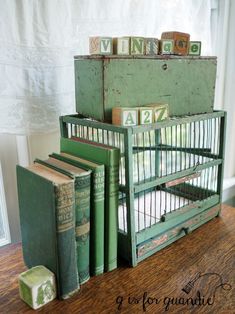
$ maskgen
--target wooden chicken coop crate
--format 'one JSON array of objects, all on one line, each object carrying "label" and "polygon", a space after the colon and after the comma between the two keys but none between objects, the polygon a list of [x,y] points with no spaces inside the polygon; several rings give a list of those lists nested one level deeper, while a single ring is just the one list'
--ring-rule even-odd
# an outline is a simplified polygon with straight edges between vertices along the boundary
[{"label": "wooden chicken coop crate", "polygon": [[128,260],[131,266],[135,266],[140,261],[192,231],[219,214],[220,210],[222,187],[226,113],[222,111],[215,111],[211,113],[172,118],[166,121],[144,126],[123,127],[81,118],[77,115],[61,117],[61,137],[78,137],[120,148],[121,154],[119,173],[118,239],[118,254]]}]

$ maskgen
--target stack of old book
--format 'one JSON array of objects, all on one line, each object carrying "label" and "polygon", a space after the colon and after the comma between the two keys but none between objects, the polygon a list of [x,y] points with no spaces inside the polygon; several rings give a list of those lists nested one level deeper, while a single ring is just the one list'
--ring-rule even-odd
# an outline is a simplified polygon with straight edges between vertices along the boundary
[{"label": "stack of old book", "polygon": [[39,265],[44,265],[56,275],[58,297],[64,299],[75,293],[83,283],[89,280],[90,276],[101,274],[105,271],[111,271],[117,267],[117,219],[118,197],[119,165],[120,152],[118,148],[108,146],[77,138],[61,138],[61,153],[52,153],[47,160],[36,159],[33,165],[26,167],[17,166],[17,175],[23,254],[25,262],[28,267]]}]

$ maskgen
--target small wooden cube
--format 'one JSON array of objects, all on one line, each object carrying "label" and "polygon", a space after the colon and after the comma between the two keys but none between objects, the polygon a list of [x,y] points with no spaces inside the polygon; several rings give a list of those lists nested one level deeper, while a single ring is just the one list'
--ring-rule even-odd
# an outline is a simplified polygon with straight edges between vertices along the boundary
[{"label": "small wooden cube", "polygon": [[146,106],[151,107],[152,107],[153,111],[153,118],[154,122],[164,121],[165,120],[169,118],[169,105],[165,103],[157,103],[155,104],[150,104]]},{"label": "small wooden cube", "polygon": [[36,266],[24,272],[19,275],[19,290],[21,299],[29,305],[32,309],[37,309],[46,304],[55,298],[56,298],[56,290],[55,277],[53,273],[44,266]]},{"label": "small wooden cube", "polygon": [[89,51],[91,55],[109,55],[113,54],[113,41],[111,37],[90,37],[89,40]]},{"label": "small wooden cube", "polygon": [[144,38],[142,37],[131,37],[131,55],[143,55],[144,53]]},{"label": "small wooden cube", "polygon": [[115,38],[113,42],[114,53],[118,55],[130,55],[130,37],[118,37],[120,38]]},{"label": "small wooden cube", "polygon": [[138,108],[132,108],[120,107],[116,107],[112,109],[112,123],[115,125],[129,126],[133,126],[138,124]]},{"label": "small wooden cube", "polygon": [[153,108],[141,107],[137,108],[139,109],[139,124],[141,125],[150,124],[154,122]]},{"label": "small wooden cube", "polygon": [[189,45],[188,55],[193,56],[200,56],[201,54],[201,42],[199,41],[191,41],[190,40]]},{"label": "small wooden cube", "polygon": [[169,54],[173,54],[174,52],[174,41],[172,40],[161,40],[161,53],[162,55]]},{"label": "small wooden cube", "polygon": [[148,55],[157,55],[159,52],[159,40],[156,38],[145,38],[145,54]]},{"label": "small wooden cube", "polygon": [[187,55],[188,53],[188,49],[190,37],[190,35],[186,33],[172,31],[170,32],[163,32],[161,36],[162,41],[167,39],[170,40],[170,39],[174,41],[173,54],[180,55]]}]

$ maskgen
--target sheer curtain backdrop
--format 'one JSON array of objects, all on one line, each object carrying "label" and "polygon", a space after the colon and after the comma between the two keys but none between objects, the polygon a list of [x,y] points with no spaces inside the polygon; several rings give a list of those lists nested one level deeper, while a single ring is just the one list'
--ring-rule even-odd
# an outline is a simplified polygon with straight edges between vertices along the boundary
[{"label": "sheer curtain backdrop", "polygon": [[77,1],[53,0],[47,1],[33,0],[0,0],[1,9],[0,14],[0,106],[1,113],[0,120],[0,133],[21,134],[27,135],[37,132],[49,132],[59,128],[58,119],[59,115],[74,113],[75,109],[74,92],[73,58],[74,54],[88,54],[88,37],[92,35],[106,35],[113,36],[132,35],[160,37],[162,31],[171,30],[177,30],[190,33],[193,40],[202,40],[202,54],[211,55],[211,0],[115,0]]}]

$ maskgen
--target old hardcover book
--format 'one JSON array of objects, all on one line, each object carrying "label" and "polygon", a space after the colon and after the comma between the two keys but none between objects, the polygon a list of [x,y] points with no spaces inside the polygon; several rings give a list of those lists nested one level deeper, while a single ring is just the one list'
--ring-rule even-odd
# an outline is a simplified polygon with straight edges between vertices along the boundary
[{"label": "old hardcover book", "polygon": [[17,165],[17,174],[18,196],[19,204],[23,254],[25,264],[30,268],[39,265],[43,265],[52,271],[56,276],[58,297],[62,299],[68,298],[79,289],[79,283],[76,259],[75,236],[75,204],[74,179],[39,164],[35,164],[25,168]]},{"label": "old hardcover book", "polygon": [[89,257],[90,249],[89,245],[90,241],[90,175],[91,171],[82,169],[67,163],[63,161],[58,160],[52,157],[51,157],[44,161],[37,159],[34,162],[44,165],[71,177],[74,178],[75,198],[75,222],[76,238],[77,260],[77,265],[80,285],[88,281],[90,277],[89,266]]},{"label": "old hardcover book", "polygon": [[76,156],[90,160],[94,162],[99,162],[105,164],[105,240],[104,259],[105,271],[111,271],[117,267],[117,236],[118,214],[118,200],[119,178],[119,170],[120,150],[117,148],[101,144],[78,138],[66,139],[68,138],[61,138],[61,151],[65,151],[72,154],[76,154]]},{"label": "old hardcover book", "polygon": [[90,223],[90,273],[93,275],[98,275],[104,273],[104,192],[105,176],[104,165],[100,163],[95,163],[90,161],[65,152],[62,152],[59,154],[54,153],[49,156],[61,160],[78,167],[88,170],[92,170],[91,177],[91,200]]}]

